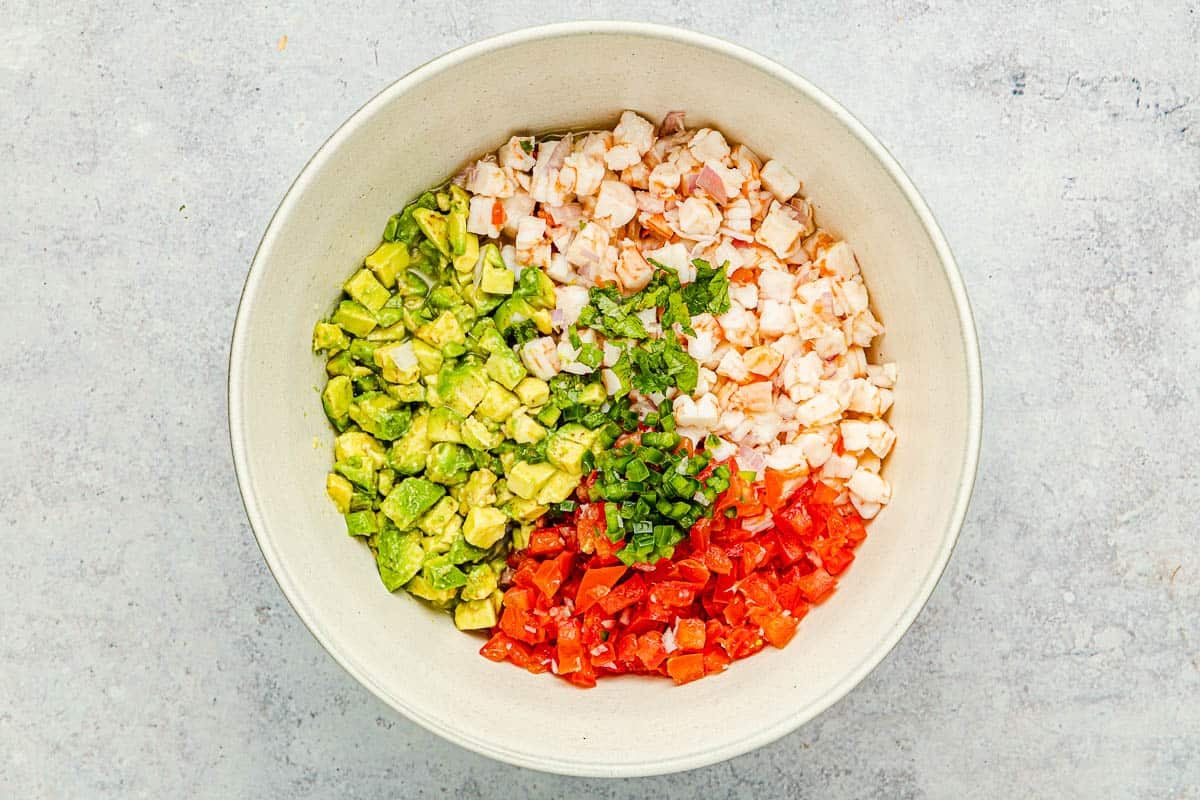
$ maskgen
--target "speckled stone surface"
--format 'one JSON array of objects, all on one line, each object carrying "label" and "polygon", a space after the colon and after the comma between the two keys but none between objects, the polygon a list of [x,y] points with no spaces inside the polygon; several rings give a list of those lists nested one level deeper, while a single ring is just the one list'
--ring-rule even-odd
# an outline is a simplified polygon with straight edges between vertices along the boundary
[{"label": "speckled stone surface", "polygon": [[303,628],[267,571],[242,513],[227,443],[224,376],[235,306],[256,242],[289,182],[330,132],[370,96],[413,67],[463,42],[545,20],[631,16],[625,5],[601,2],[525,3],[397,2],[270,8],[270,4],[42,3],[15,0],[0,15],[1,350],[0,521],[4,547],[0,628],[0,797],[818,797],[823,798],[1200,797],[1200,559],[1194,411],[1200,395],[1200,9],[1194,4],[993,3],[939,8],[921,2],[783,4],[647,2],[644,18],[723,35],[787,64],[834,95],[881,137],[922,190],[956,250],[978,319],[987,386],[984,454],[970,517],[943,582],[905,640],[859,688],[813,723],[763,750],[711,768],[649,780],[573,780],[505,767],[441,741],[386,708],[344,674]]}]

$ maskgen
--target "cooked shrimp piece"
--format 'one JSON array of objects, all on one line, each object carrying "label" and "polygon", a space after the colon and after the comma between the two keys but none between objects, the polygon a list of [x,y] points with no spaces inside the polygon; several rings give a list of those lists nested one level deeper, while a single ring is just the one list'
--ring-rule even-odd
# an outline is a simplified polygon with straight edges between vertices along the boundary
[{"label": "cooked shrimp piece", "polygon": [[749,380],[750,372],[741,354],[737,349],[731,348],[724,354],[715,370],[716,374],[730,379],[739,383]]},{"label": "cooked shrimp piece", "polygon": [[770,377],[779,367],[784,357],[773,347],[763,345],[752,348],[744,354],[743,361],[749,372],[762,377]]},{"label": "cooked shrimp piece", "polygon": [[516,189],[515,182],[503,168],[491,161],[485,160],[476,163],[469,176],[464,188],[472,194],[503,198],[512,196]]},{"label": "cooked shrimp piece", "polygon": [[595,264],[602,260],[611,238],[609,231],[603,224],[596,222],[584,223],[583,228],[576,233],[566,253],[567,262],[578,267],[587,264]]},{"label": "cooked shrimp piece", "polygon": [[561,369],[557,344],[552,337],[544,336],[525,343],[520,350],[520,356],[522,361],[531,374],[543,380],[549,380],[559,373]]},{"label": "cooked shrimp piece", "polygon": [[497,156],[500,165],[516,172],[529,172],[537,162],[532,154],[535,146],[534,137],[521,137],[513,136],[506,144],[499,149]]},{"label": "cooked shrimp piece", "polygon": [[623,182],[615,180],[606,180],[601,184],[594,214],[596,218],[604,220],[614,229],[624,225],[630,221],[637,214],[637,203],[633,190]]},{"label": "cooked shrimp piece", "polygon": [[[470,198],[468,217],[468,232],[491,238],[499,238],[504,217],[503,207],[500,201],[492,197],[477,196]],[[499,206],[499,215],[495,212]]]},{"label": "cooked shrimp piece", "polygon": [[672,163],[659,163],[649,174],[647,183],[649,192],[659,197],[672,197],[680,181],[680,174],[678,168]]},{"label": "cooked shrimp piece", "polygon": [[763,187],[770,191],[779,202],[786,202],[800,191],[800,181],[782,164],[776,160],[769,160],[761,169],[761,179]]},{"label": "cooked shrimp piece", "polygon": [[730,148],[724,137],[720,132],[707,128],[701,128],[692,138],[688,145],[688,149],[699,164],[708,161],[723,162],[730,154]]},{"label": "cooked shrimp piece", "polygon": [[625,240],[620,247],[620,256],[615,268],[615,275],[618,286],[627,294],[638,291],[646,286],[653,276],[654,269],[632,242]]},{"label": "cooked shrimp piece", "polygon": [[758,332],[759,322],[758,317],[744,308],[738,303],[731,301],[729,311],[719,316],[718,320],[726,339],[732,343],[744,347],[751,347],[756,344],[755,337]]},{"label": "cooked shrimp piece", "polygon": [[759,381],[741,386],[734,395],[734,400],[748,413],[773,412],[774,408],[772,385],[766,381]]},{"label": "cooked shrimp piece", "polygon": [[716,234],[721,225],[722,217],[720,211],[712,201],[701,197],[692,196],[686,199],[679,207],[679,232],[690,237],[709,237]]},{"label": "cooked shrimp piece", "polygon": [[599,189],[606,173],[605,166],[602,159],[585,153],[574,153],[565,159],[563,168],[571,168],[574,172],[574,183],[573,190],[575,194],[581,197],[585,197],[595,194]]}]

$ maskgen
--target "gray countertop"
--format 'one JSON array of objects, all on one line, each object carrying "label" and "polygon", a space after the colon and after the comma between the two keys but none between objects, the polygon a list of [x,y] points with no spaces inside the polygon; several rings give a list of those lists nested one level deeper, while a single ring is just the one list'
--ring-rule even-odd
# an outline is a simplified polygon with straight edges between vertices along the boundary
[{"label": "gray countertop", "polygon": [[888,145],[928,199],[958,256],[979,323],[986,385],[985,449],[970,517],[944,579],[910,633],[863,685],[815,721],[777,743],[727,763],[676,776],[611,782],[560,778],[507,767],[444,743],[388,709],[346,675],[302,627],[264,566],[239,502],[226,435],[225,378],[229,337],[239,292],[257,241],[286,186],[327,135],[370,96],[416,65],[464,42],[537,22],[630,15],[620,3],[417,2],[353,3],[325,11],[314,5],[16,2],[0,24],[0,261],[4,279],[0,506],[5,597],[0,628],[0,797],[628,797],[1200,797],[1200,572],[1195,418],[1200,374],[1200,12],[1195,3],[1126,5],[1111,11],[1084,2],[935,7],[925,3],[646,3],[645,18],[725,36],[791,66],[839,99]]}]

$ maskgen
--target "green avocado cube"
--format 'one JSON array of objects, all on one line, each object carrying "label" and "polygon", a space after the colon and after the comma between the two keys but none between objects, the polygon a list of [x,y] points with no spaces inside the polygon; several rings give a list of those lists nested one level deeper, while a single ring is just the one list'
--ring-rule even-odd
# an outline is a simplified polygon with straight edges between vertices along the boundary
[{"label": "green avocado cube", "polygon": [[597,434],[576,423],[570,423],[554,431],[546,444],[546,458],[552,464],[562,470],[574,474],[582,473],[582,460],[585,453],[594,446]]},{"label": "green avocado cube", "polygon": [[350,511],[350,504],[354,492],[352,484],[344,477],[335,473],[328,473],[326,480],[326,488],[327,494],[333,502],[339,513],[346,514]]},{"label": "green avocado cube", "polygon": [[347,295],[366,308],[373,312],[380,310],[390,298],[390,294],[369,269],[359,269],[351,278],[347,280],[343,287]]},{"label": "green avocado cube", "polygon": [[419,362],[415,354],[414,342],[407,341],[378,346],[373,353],[374,363],[381,368],[383,380],[397,384],[411,384],[416,382],[420,376]]},{"label": "green avocado cube", "polygon": [[432,322],[419,326],[414,335],[440,351],[444,350],[447,345],[466,345],[466,336],[464,330],[459,320],[451,310],[443,310]]},{"label": "green avocado cube", "polygon": [[449,407],[439,407],[431,410],[428,423],[428,433],[430,441],[435,443],[441,442],[463,443],[462,431],[463,419],[459,414]]},{"label": "green avocado cube", "polygon": [[473,327],[471,333],[477,342],[477,350],[487,354],[512,352],[491,318],[486,318],[476,323]]},{"label": "green avocado cube", "polygon": [[607,394],[602,384],[597,382],[587,384],[579,391],[579,403],[591,406],[602,406],[608,399]]},{"label": "green avocado cube", "polygon": [[492,507],[474,507],[469,510],[463,526],[463,535],[468,543],[480,548],[489,548],[504,536],[508,520],[507,516],[499,509]]},{"label": "green avocado cube", "polygon": [[497,499],[495,488],[497,477],[495,473],[488,469],[478,469],[471,473],[464,487],[461,500],[465,505],[467,510],[472,507],[490,506],[495,504]]},{"label": "green avocado cube", "polygon": [[429,481],[445,485],[461,483],[468,479],[470,470],[475,465],[469,449],[459,444],[440,442],[432,445],[426,460],[425,474]]},{"label": "green avocado cube", "polygon": [[384,383],[384,390],[387,394],[402,403],[423,403],[426,399],[426,388],[419,383],[407,384],[400,384]]},{"label": "green avocado cube", "polygon": [[417,535],[412,533],[403,533],[395,528],[387,527],[380,534],[378,540],[377,562],[381,579],[388,591],[393,591],[412,580],[421,569],[425,556]]},{"label": "green avocado cube", "polygon": [[448,560],[448,556],[442,556],[426,557],[422,569],[422,574],[435,589],[441,590],[458,588],[466,584],[467,577],[465,573]]},{"label": "green avocado cube", "polygon": [[472,413],[486,394],[490,384],[481,366],[467,364],[448,370],[443,369],[437,381],[437,393],[444,403],[465,417]]},{"label": "green avocado cube", "polygon": [[539,489],[553,476],[556,471],[554,465],[547,463],[530,463],[516,460],[506,472],[507,487],[511,492],[519,497],[529,500],[534,499]]},{"label": "green avocado cube", "polygon": [[349,347],[349,340],[344,331],[338,326],[330,323],[318,322],[314,328],[312,346],[313,352],[325,351],[331,356]]},{"label": "green avocado cube", "polygon": [[414,339],[412,343],[414,355],[416,356],[421,376],[437,374],[442,367],[444,359],[440,350],[418,339]]},{"label": "green avocado cube", "polygon": [[448,258],[452,255],[449,245],[448,236],[448,224],[445,216],[429,209],[419,208],[413,212],[413,218],[421,231],[430,240],[440,253]]},{"label": "green avocado cube", "polygon": [[561,409],[553,405],[547,405],[540,410],[536,415],[537,421],[548,428],[553,427],[558,421],[562,414]]},{"label": "green avocado cube", "polygon": [[505,422],[504,429],[506,435],[519,444],[534,444],[547,436],[547,429],[526,413],[524,409],[519,409]]},{"label": "green avocado cube", "polygon": [[334,452],[335,461],[340,461],[357,456],[369,457],[376,469],[382,469],[386,463],[386,452],[382,444],[373,436],[362,431],[350,431],[336,436]]},{"label": "green avocado cube", "polygon": [[353,484],[366,491],[373,491],[375,487],[375,468],[373,462],[367,457],[354,456],[345,460],[335,462],[334,467],[335,472],[343,476]]},{"label": "green avocado cube", "polygon": [[381,511],[392,520],[398,529],[405,530],[413,526],[417,519],[436,503],[445,493],[444,487],[423,478],[409,477],[397,484],[381,503]]},{"label": "green avocado cube", "polygon": [[337,309],[331,318],[331,322],[338,325],[348,332],[356,336],[365,337],[376,327],[377,321],[368,309],[359,303],[352,301],[341,301]]},{"label": "green avocado cube", "polygon": [[460,535],[452,542],[446,557],[454,564],[460,564],[479,561],[487,555],[488,550],[484,548],[479,548],[468,543],[464,535]]},{"label": "green avocado cube", "polygon": [[322,393],[322,402],[324,410],[328,418],[335,423],[341,420],[345,420],[349,412],[353,397],[353,389],[350,378],[339,375],[330,379]]},{"label": "green avocado cube", "polygon": [[435,607],[448,610],[457,596],[458,590],[454,588],[439,590],[434,588],[430,582],[422,575],[416,575],[405,587],[409,593],[416,597],[426,600]]},{"label": "green avocado cube", "polygon": [[378,427],[383,413],[397,410],[400,406],[395,399],[382,392],[366,392],[354,398],[349,407],[349,415],[351,419],[367,432],[378,435]]},{"label": "green avocado cube", "polygon": [[582,475],[558,471],[538,490],[536,501],[540,504],[546,504],[559,503],[569,498],[579,485]]},{"label": "green avocado cube", "polygon": [[535,311],[523,298],[514,296],[503,302],[498,306],[493,315],[496,327],[501,334],[507,333],[510,328],[520,323],[531,319]]},{"label": "green avocado cube", "polygon": [[457,533],[461,527],[461,519],[457,512],[458,504],[452,497],[444,496],[427,512],[420,519],[416,525],[428,536],[436,537],[450,531]]},{"label": "green avocado cube", "polygon": [[504,434],[497,430],[493,430],[488,424],[473,414],[464,420],[461,429],[461,441],[473,450],[480,451],[490,450],[500,445],[504,439]]},{"label": "green avocado cube", "polygon": [[531,306],[540,309],[553,309],[556,305],[556,293],[553,281],[538,267],[528,267],[522,271],[517,293],[528,301]]},{"label": "green avocado cube", "polygon": [[549,386],[547,382],[534,377],[524,377],[516,386],[514,390],[523,405],[533,407],[544,405],[549,400],[550,394]]},{"label": "green avocado cube", "polygon": [[370,536],[378,531],[378,525],[375,512],[368,510],[363,510],[346,514],[345,518],[348,534],[352,536]]},{"label": "green avocado cube", "polygon": [[489,381],[484,394],[475,410],[476,414],[501,424],[515,411],[522,406],[517,396],[494,381]]},{"label": "green avocado cube", "polygon": [[[408,330],[404,323],[400,321],[387,326],[377,328],[367,336],[367,340],[374,342],[403,341],[408,335]],[[384,308],[380,313],[381,320],[384,313],[392,310]]]},{"label": "green avocado cube", "polygon": [[398,473],[408,475],[418,474],[424,470],[426,459],[431,446],[428,434],[428,413],[419,413],[414,417],[408,430],[402,437],[394,442],[388,453],[388,463]]},{"label": "green avocado cube", "polygon": [[471,568],[467,574],[467,580],[460,594],[461,599],[465,601],[482,600],[489,597],[498,587],[498,577],[496,572],[486,564],[477,564]]},{"label": "green avocado cube", "polygon": [[536,500],[514,497],[505,506],[505,510],[509,516],[517,522],[526,523],[533,523],[549,511],[549,506],[537,503]]},{"label": "green avocado cube", "polygon": [[404,242],[382,242],[377,249],[365,258],[365,266],[371,270],[382,284],[389,289],[395,287],[397,275],[407,268],[410,260],[408,249]]},{"label": "green avocado cube", "polygon": [[485,364],[485,370],[489,378],[511,391],[517,388],[526,374],[526,369],[517,356],[511,350],[505,349],[498,352],[492,353]]},{"label": "green avocado cube", "polygon": [[395,477],[395,472],[390,469],[383,469],[378,471],[377,476],[377,490],[380,496],[385,496],[390,492],[394,485]]},{"label": "green avocado cube", "polygon": [[356,338],[352,340],[348,348],[351,356],[355,361],[368,365],[375,363],[374,354],[378,344],[367,339]]},{"label": "green avocado cube", "polygon": [[497,612],[490,599],[484,598],[459,603],[454,609],[454,619],[456,627],[460,630],[470,630],[489,629],[497,625]]},{"label": "green avocado cube", "polygon": [[502,261],[498,266],[489,260],[485,260],[482,266],[479,286],[482,291],[495,295],[510,295],[514,290],[516,281],[515,274],[504,265]]}]

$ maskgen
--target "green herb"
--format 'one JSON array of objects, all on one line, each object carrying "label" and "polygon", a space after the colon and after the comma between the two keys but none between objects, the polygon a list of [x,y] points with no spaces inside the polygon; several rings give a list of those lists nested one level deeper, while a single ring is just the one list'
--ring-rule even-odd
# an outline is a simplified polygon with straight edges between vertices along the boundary
[{"label": "green herb", "polygon": [[522,139],[518,141],[522,150],[527,154],[532,153],[534,147],[532,139]]}]

